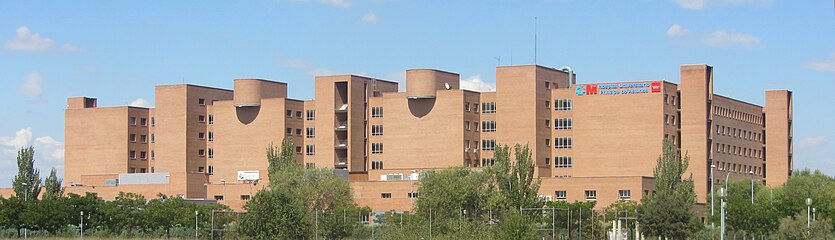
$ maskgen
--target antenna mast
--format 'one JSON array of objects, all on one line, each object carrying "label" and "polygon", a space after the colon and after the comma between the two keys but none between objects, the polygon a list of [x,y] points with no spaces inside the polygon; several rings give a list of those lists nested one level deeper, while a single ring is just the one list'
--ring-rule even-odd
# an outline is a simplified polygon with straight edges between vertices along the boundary
[{"label": "antenna mast", "polygon": [[533,23],[535,23],[534,40],[534,63],[536,66],[537,62],[537,17],[534,18],[535,22]]}]

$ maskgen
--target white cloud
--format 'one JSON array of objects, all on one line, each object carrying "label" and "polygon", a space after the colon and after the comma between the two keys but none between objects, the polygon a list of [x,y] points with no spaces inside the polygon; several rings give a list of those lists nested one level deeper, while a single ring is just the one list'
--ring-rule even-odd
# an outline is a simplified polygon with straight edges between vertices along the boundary
[{"label": "white cloud", "polygon": [[50,136],[37,137],[33,139],[33,132],[31,127],[27,127],[17,131],[14,136],[0,136],[0,165],[0,169],[11,169],[11,171],[4,171],[0,172],[0,184],[4,186],[8,186],[16,173],[17,166],[16,163],[16,158],[18,150],[25,147],[33,146],[35,150],[35,167],[40,170],[42,177],[46,177],[50,169],[55,167],[58,173],[59,177],[63,176],[64,149],[65,149],[64,143],[57,140]]},{"label": "white cloud", "polygon": [[79,47],[71,44],[63,44],[62,46],[62,50],[67,51],[72,51],[72,52],[76,51],[80,51],[83,50]]},{"label": "white cloud", "polygon": [[669,38],[673,38],[686,36],[690,35],[690,31],[689,30],[684,28],[678,24],[674,24],[670,26],[666,32],[667,37]]},{"label": "white cloud", "polygon": [[471,77],[460,80],[460,88],[462,89],[481,92],[490,92],[495,91],[495,84],[491,84],[489,83],[483,82],[480,75],[476,75]]},{"label": "white cloud", "polygon": [[366,13],[361,19],[362,22],[369,23],[374,23],[378,22],[379,19],[378,18],[374,13]]},{"label": "white cloud", "polygon": [[42,79],[41,75],[37,72],[31,72],[25,76],[22,84],[18,88],[18,92],[22,95],[29,97],[40,97],[42,94]]},{"label": "white cloud", "polygon": [[801,66],[805,68],[814,70],[819,71],[831,72],[835,72],[835,52],[834,52],[830,54],[830,58],[826,60],[814,60],[803,63]]},{"label": "white cloud", "polygon": [[347,0],[318,0],[318,2],[323,4],[330,5],[335,7],[344,8],[350,8],[351,6],[351,2]]},{"label": "white cloud", "polygon": [[55,43],[52,39],[46,38],[42,38],[38,33],[33,33],[25,26],[20,26],[16,31],[16,37],[10,41],[6,42],[5,47],[10,50],[25,51],[42,51],[47,50],[53,47]]},{"label": "white cloud", "polygon": [[713,6],[737,6],[741,5],[762,6],[768,6],[773,4],[774,0],[672,0],[676,3],[681,7],[692,10],[701,10]]},{"label": "white cloud", "polygon": [[704,41],[708,46],[715,47],[728,47],[739,46],[749,48],[754,47],[758,47],[762,46],[760,38],[756,36],[750,34],[728,31],[722,29],[714,31],[708,34],[704,37]]},{"label": "white cloud", "polygon": [[806,137],[800,140],[797,145],[798,148],[811,148],[819,146],[826,143],[829,139],[825,136],[814,136],[810,137]]},{"label": "white cloud", "polygon": [[129,106],[140,107],[146,108],[149,107],[150,102],[142,98],[139,98],[132,101],[132,102],[128,104]]}]

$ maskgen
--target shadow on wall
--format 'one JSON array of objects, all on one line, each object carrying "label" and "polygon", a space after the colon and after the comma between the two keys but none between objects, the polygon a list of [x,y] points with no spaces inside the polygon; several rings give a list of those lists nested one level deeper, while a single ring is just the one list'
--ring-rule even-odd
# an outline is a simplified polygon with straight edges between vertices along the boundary
[{"label": "shadow on wall", "polygon": [[246,107],[236,107],[236,114],[239,121],[245,125],[247,125],[254,121],[257,117],[260,111],[261,106],[250,106]]},{"label": "shadow on wall", "polygon": [[412,115],[416,117],[421,118],[431,112],[434,107],[436,100],[435,98],[424,98],[422,99],[408,99],[408,105],[409,109]]}]

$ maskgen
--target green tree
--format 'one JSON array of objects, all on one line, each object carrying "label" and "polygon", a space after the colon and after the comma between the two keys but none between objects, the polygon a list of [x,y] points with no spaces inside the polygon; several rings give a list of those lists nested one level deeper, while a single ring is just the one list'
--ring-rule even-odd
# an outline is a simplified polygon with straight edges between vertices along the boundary
[{"label": "green tree", "polygon": [[806,213],[805,212],[794,217],[787,217],[780,220],[779,230],[777,232],[780,239],[793,240],[814,240],[835,239],[835,234],[831,228],[832,222],[827,219],[815,221],[811,221],[809,229],[807,225]]},{"label": "green tree", "polygon": [[16,230],[18,238],[21,236],[21,230],[26,226],[24,220],[21,215],[25,212],[26,205],[24,199],[14,196],[7,199],[2,199],[0,202],[0,222],[4,228],[12,228]]},{"label": "green tree", "polygon": [[[768,188],[759,184],[754,185],[755,193],[754,197],[755,203],[751,203],[751,180],[741,180],[728,183],[728,190],[726,214],[726,224],[728,229],[739,230],[760,235],[764,235],[772,233],[777,230],[781,216],[777,208],[779,205],[772,201],[771,192]],[[715,214],[712,220],[716,223],[720,222],[721,215]],[[720,187],[715,189],[714,195],[719,196]]]},{"label": "green tree", "polygon": [[44,190],[43,199],[57,199],[63,196],[64,190],[62,186],[62,179],[57,177],[56,169],[53,167],[50,172],[49,176],[45,179],[44,184]]},{"label": "green tree", "polygon": [[[780,212],[781,217],[795,216],[799,214],[805,214],[807,206],[806,199],[809,198],[813,200],[812,207],[817,209],[817,219],[827,219],[833,222],[835,214],[835,178],[826,175],[818,171],[805,170],[794,171],[792,175],[783,186],[774,190],[773,196],[777,210]],[[831,227],[835,228],[835,224]]]},{"label": "green tree", "polygon": [[240,218],[240,233],[250,239],[300,239],[308,237],[310,234],[311,227],[306,207],[299,196],[295,196],[293,191],[264,189],[258,192],[244,207],[247,213]]},{"label": "green tree", "polygon": [[178,225],[183,225],[188,226],[193,216],[190,212],[186,204],[182,198],[172,198],[160,196],[161,197],[148,201],[142,214],[145,216],[146,226],[149,230],[160,229],[165,229],[166,233],[166,238],[170,238],[170,229]]},{"label": "green tree", "polygon": [[143,228],[147,225],[145,221],[142,217],[141,211],[144,209],[147,201],[142,195],[131,193],[120,192],[116,198],[112,201],[102,203],[100,209],[101,215],[106,216],[102,223],[103,227],[112,233],[119,234],[125,232],[131,232]]},{"label": "green tree", "polygon": [[491,194],[489,199],[491,207],[500,208],[507,208],[517,210],[520,208],[526,208],[541,207],[543,203],[538,198],[538,193],[541,182],[540,178],[534,178],[535,164],[531,156],[531,151],[527,145],[523,146],[518,144],[514,146],[514,153],[515,161],[511,161],[510,154],[510,148],[506,145],[496,147],[494,154],[495,165],[486,168],[485,171],[490,177],[488,184],[493,188],[497,189],[497,194]]},{"label": "green tree", "polygon": [[26,199],[23,200],[36,199],[39,194],[41,181],[39,175],[39,170],[34,168],[34,148],[31,146],[27,148],[23,148],[18,151],[17,159],[18,173],[15,177],[12,184],[16,195]]},{"label": "green tree", "polygon": [[440,234],[452,233],[458,229],[464,216],[464,212],[471,214],[482,213],[486,214],[488,211],[484,195],[480,188],[483,185],[485,178],[484,174],[460,167],[435,171],[428,171],[424,172],[418,190],[419,197],[416,201],[416,213],[419,217],[428,222],[431,213],[431,217],[433,221],[433,232]]},{"label": "green tree", "polygon": [[689,165],[689,155],[682,158],[672,141],[665,140],[663,144],[663,151],[657,162],[654,172],[654,184],[655,194],[644,197],[638,209],[638,220],[641,224],[641,232],[649,237],[664,237],[672,239],[684,239],[690,237],[697,229],[699,225],[693,210],[695,202],[695,193],[692,175],[686,178],[683,176]]},{"label": "green tree", "polygon": [[498,225],[494,230],[494,239],[536,239],[536,231],[533,224],[531,224],[532,220],[531,216],[524,215],[513,211],[509,211],[504,213],[502,218]]}]

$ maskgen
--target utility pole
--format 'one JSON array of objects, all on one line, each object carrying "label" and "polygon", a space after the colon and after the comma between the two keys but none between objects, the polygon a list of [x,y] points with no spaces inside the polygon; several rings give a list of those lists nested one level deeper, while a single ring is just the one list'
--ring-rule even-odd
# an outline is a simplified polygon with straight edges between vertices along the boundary
[{"label": "utility pole", "polygon": [[199,211],[195,210],[195,239],[198,239],[198,212]]},{"label": "utility pole", "polygon": [[80,233],[82,239],[84,235],[84,213],[82,210],[80,213],[81,220],[80,223]]}]

